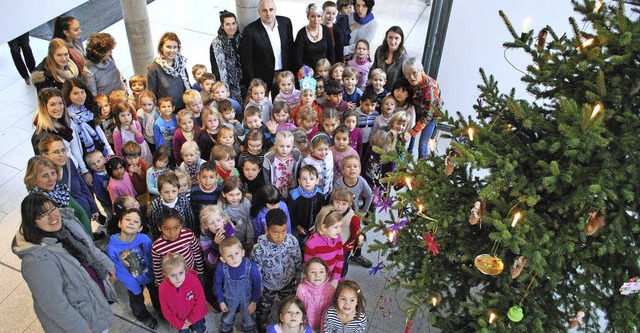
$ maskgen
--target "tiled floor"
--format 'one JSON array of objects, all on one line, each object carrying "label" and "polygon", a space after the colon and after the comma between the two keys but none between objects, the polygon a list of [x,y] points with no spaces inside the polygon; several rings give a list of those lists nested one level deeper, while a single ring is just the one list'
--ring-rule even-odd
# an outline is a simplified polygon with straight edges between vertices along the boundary
[{"label": "tiled floor", "polygon": [[[4,44],[0,48],[0,279],[0,332],[43,332],[34,312],[30,293],[20,274],[20,261],[11,251],[10,245],[20,223],[19,204],[26,194],[23,179],[27,161],[33,154],[30,141],[33,130],[31,122],[36,106],[36,94],[33,86],[27,86],[19,76],[12,62],[8,47]],[[175,31],[181,39],[183,47],[182,53],[187,57],[189,66],[200,63],[210,66],[208,47],[218,28],[218,11],[225,9],[235,12],[235,2],[230,0],[201,1],[191,0],[177,2],[169,0],[157,0],[148,6],[152,34],[156,42],[164,31]],[[421,57],[427,28],[430,8],[421,0],[378,0],[373,11],[380,24],[380,28],[372,43],[372,51],[382,42],[386,29],[394,24],[402,27],[406,38],[405,45],[410,55]],[[370,320],[369,332],[399,332],[405,329],[405,317],[399,309],[402,303],[402,292],[384,291],[385,277],[368,275],[366,269],[357,266],[350,269],[349,277],[360,283],[367,299],[367,314]],[[117,284],[120,302],[111,306],[118,317],[118,323],[111,328],[111,332],[149,332],[146,328],[135,321],[130,313],[126,293],[121,285]],[[124,23],[121,21],[103,31],[112,34],[119,43],[113,54],[121,71],[127,78],[133,74],[125,32]],[[308,1],[278,0],[277,5],[278,13],[293,19],[294,33],[306,23],[304,11]],[[31,45],[38,62],[46,55],[47,42],[32,38]],[[428,318],[416,317],[412,332],[438,331],[427,326]],[[378,301],[381,295],[389,297],[388,308],[391,312],[391,317],[383,316]],[[217,332],[216,318],[211,312],[207,318],[209,332]],[[157,331],[170,331],[167,325]],[[376,262],[373,254],[367,254]]]}]

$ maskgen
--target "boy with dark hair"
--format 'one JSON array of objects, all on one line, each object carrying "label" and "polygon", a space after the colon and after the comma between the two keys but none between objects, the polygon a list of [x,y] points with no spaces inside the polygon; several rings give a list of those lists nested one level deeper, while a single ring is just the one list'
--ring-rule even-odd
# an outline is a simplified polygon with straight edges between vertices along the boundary
[{"label": "boy with dark hair", "polygon": [[335,44],[334,51],[335,49],[335,62],[342,62],[344,59],[344,46],[349,45],[351,37],[351,29],[350,29],[348,16],[352,13],[352,0],[338,0],[337,5],[338,13],[336,17],[336,21],[333,27],[333,37]]},{"label": "boy with dark hair", "polygon": [[190,201],[194,216],[198,219],[199,217],[200,211],[204,205],[216,204],[221,192],[221,187],[218,182],[219,178],[218,174],[216,170],[216,166],[212,161],[208,161],[201,165],[198,176],[199,183],[191,188]]},{"label": "boy with dark hair", "polygon": [[265,332],[270,312],[273,307],[276,296],[281,300],[288,296],[295,294],[297,283],[296,277],[300,275],[302,256],[298,241],[293,235],[287,233],[287,216],[283,210],[277,208],[268,211],[266,215],[266,234],[259,236],[251,254],[251,259],[255,261],[261,273],[263,286],[262,293],[256,312],[258,328],[260,332]]},{"label": "boy with dark hair", "polygon": [[302,166],[298,174],[298,187],[290,191],[290,195],[286,202],[289,210],[292,224],[292,233],[297,239],[303,251],[306,240],[310,235],[312,227],[315,225],[315,219],[320,210],[325,204],[325,199],[323,191],[318,186],[319,181],[317,169],[311,165]]},{"label": "boy with dark hair", "polygon": [[[268,127],[263,123],[262,112],[258,107],[252,106],[248,106],[244,112],[244,121],[245,129],[244,134],[247,135],[251,132],[261,131],[265,137],[263,148],[266,152],[274,145],[275,141],[275,135],[276,131],[277,123],[272,124],[272,126]],[[246,142],[243,142],[243,146],[246,151]]]},{"label": "boy with dark hair", "polygon": [[242,180],[246,187],[246,195],[248,199],[252,200],[252,195],[258,191],[262,186],[266,184],[265,180],[262,174],[262,166],[263,164],[258,156],[248,155],[241,166],[243,171],[241,176],[241,180]]},{"label": "boy with dark hair", "polygon": [[327,100],[321,105],[324,111],[328,108],[334,108],[338,111],[340,119],[343,113],[349,109],[348,103],[345,101],[343,99],[344,88],[342,86],[339,82],[333,80],[329,80],[325,85],[325,89],[327,96]]},{"label": "boy with dark hair", "polygon": [[188,228],[199,235],[199,228],[195,222],[195,218],[188,198],[179,193],[180,182],[176,172],[167,172],[162,174],[158,178],[158,189],[160,193],[160,197],[154,199],[151,203],[149,211],[149,218],[150,222],[157,226],[159,222],[158,217],[161,212],[167,208],[175,209],[180,215],[182,221],[185,227]]}]

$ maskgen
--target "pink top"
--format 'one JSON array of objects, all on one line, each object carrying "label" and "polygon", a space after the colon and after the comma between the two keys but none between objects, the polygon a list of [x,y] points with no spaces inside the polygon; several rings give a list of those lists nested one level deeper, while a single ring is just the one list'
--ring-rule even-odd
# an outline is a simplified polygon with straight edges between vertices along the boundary
[{"label": "pink top", "polygon": [[360,156],[357,152],[353,147],[349,146],[347,150],[343,152],[339,152],[335,149],[335,145],[330,148],[333,154],[334,168],[334,179],[338,179],[343,176],[342,167],[342,162],[346,157],[351,155],[355,155]]},{"label": "pink top", "polygon": [[318,233],[313,233],[307,241],[305,245],[303,262],[308,262],[312,257],[317,257],[325,261],[329,268],[328,275],[333,280],[340,280],[340,278],[342,271],[344,259],[344,254],[342,242],[340,236],[334,239],[319,235]]},{"label": "pink top", "polygon": [[314,331],[318,331],[324,316],[324,313],[330,305],[335,292],[335,287],[327,280],[321,286],[316,286],[305,280],[297,286],[296,296],[304,302],[309,323]]},{"label": "pink top", "polygon": [[107,190],[109,193],[112,204],[114,204],[116,198],[122,195],[129,195],[135,198],[137,195],[130,177],[128,172],[124,172],[123,178],[122,180],[118,180],[114,178],[110,178],[107,188]]}]

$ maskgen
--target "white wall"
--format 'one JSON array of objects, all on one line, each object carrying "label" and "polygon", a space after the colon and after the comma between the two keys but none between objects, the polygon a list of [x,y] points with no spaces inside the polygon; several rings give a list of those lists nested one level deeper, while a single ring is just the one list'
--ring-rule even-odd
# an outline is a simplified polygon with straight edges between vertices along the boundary
[{"label": "white wall", "polygon": [[74,8],[87,1],[85,0],[3,0],[2,3],[5,10],[3,16],[3,27],[0,31],[0,45],[48,21],[53,18]]},{"label": "white wall", "polygon": [[[520,81],[522,74],[515,69],[505,60],[503,42],[513,40],[498,12],[502,10],[507,14],[518,34],[521,32],[523,22],[526,17],[532,18],[528,28],[534,30],[534,38],[542,27],[550,25],[559,36],[566,32],[572,37],[568,21],[569,16],[579,17],[574,11],[569,0],[520,0],[516,1],[502,0],[483,1],[455,0],[453,5],[438,78],[446,108],[450,114],[459,110],[464,116],[477,114],[473,108],[479,93],[477,86],[481,81],[478,70],[481,66],[488,75],[493,74],[496,79],[502,92],[507,93],[512,87],[516,87],[516,97],[526,98],[525,84]],[[506,51],[506,58],[522,71],[526,71],[526,67],[531,61],[525,53],[515,49]]]}]

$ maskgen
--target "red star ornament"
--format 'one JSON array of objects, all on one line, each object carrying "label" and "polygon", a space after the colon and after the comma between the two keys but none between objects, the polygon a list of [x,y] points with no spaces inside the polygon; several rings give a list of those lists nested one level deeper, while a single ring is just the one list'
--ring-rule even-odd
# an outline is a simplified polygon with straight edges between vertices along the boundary
[{"label": "red star ornament", "polygon": [[439,249],[437,248],[441,245],[440,244],[435,242],[435,238],[434,238],[429,231],[428,233],[422,235],[424,242],[428,247],[427,252],[431,252],[434,256],[438,254],[439,253]]}]

